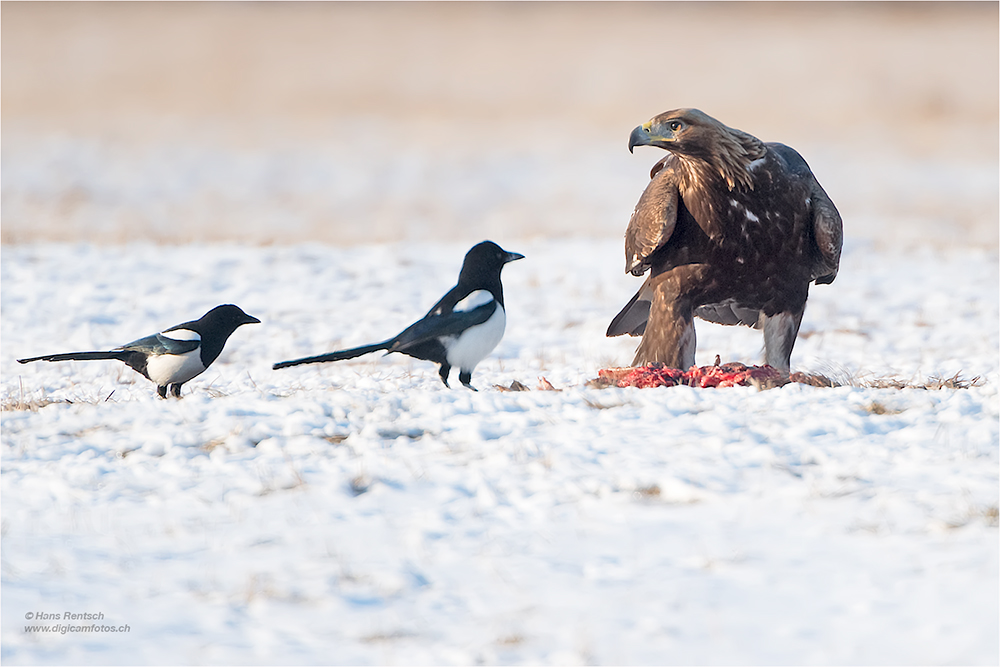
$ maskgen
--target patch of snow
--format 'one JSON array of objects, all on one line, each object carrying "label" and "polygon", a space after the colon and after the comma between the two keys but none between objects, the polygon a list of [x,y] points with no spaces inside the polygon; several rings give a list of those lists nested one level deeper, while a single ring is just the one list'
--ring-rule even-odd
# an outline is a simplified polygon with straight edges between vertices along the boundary
[{"label": "patch of snow", "polygon": [[[3,543],[2,634],[4,663],[333,663],[337,664],[606,663],[996,663],[998,659],[998,484],[1000,307],[997,252],[957,247],[898,249],[851,241],[834,285],[813,287],[791,366],[844,380],[893,374],[907,381],[960,374],[982,380],[972,388],[934,390],[843,387],[597,389],[584,386],[601,368],[628,363],[639,339],[604,337],[604,328],[642,280],[620,273],[621,238],[524,241],[497,236],[491,239],[527,256],[504,270],[508,332],[472,378],[480,392],[442,386],[435,365],[395,354],[271,371],[274,361],[383,339],[417,319],[455,282],[467,244],[405,243],[351,247],[196,245],[177,246],[7,245],[0,247]],[[236,303],[263,323],[236,331],[215,365],[186,385],[184,399],[160,400],[152,384],[117,361],[16,364],[15,357],[107,347],[198,316],[218,303]],[[761,332],[698,322],[698,361],[761,361]],[[39,613],[99,612],[115,633],[24,632]],[[534,390],[500,392],[516,379]],[[559,391],[535,390],[543,376]]]}]

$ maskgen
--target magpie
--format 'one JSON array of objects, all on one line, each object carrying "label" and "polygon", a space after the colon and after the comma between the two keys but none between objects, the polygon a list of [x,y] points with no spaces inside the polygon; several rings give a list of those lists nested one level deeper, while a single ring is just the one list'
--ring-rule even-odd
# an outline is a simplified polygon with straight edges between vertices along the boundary
[{"label": "magpie", "polygon": [[382,350],[387,354],[396,352],[440,364],[439,374],[446,387],[452,367],[458,366],[460,382],[469,389],[476,390],[471,384],[472,372],[477,364],[489,354],[501,340],[505,329],[505,315],[501,271],[505,263],[524,258],[522,254],[505,251],[492,241],[484,241],[471,248],[465,256],[457,284],[438,301],[424,317],[394,337],[378,343],[274,364],[275,370],[296,365],[343,360]]},{"label": "magpie", "polygon": [[228,304],[215,307],[199,319],[183,323],[108,351],[75,352],[40,356],[16,360],[22,364],[38,361],[94,360],[113,359],[120,360],[148,379],[156,383],[159,396],[166,399],[168,389],[179,399],[182,385],[203,372],[217,359],[230,335],[241,325],[261,322],[260,320],[247,314],[235,305]]}]

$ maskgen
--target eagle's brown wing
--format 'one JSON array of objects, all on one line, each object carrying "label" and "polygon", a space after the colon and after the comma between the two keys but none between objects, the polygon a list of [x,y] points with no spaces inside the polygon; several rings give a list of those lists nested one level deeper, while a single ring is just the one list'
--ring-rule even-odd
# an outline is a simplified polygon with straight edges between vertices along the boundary
[{"label": "eagle's brown wing", "polygon": [[680,197],[678,186],[678,175],[675,169],[673,156],[669,156],[656,164],[651,173],[651,180],[640,198],[630,219],[625,236],[626,272],[638,276],[646,272],[650,267],[649,258],[668,242],[676,226]]},{"label": "eagle's brown wing", "polygon": [[785,163],[789,175],[807,183],[810,209],[812,218],[813,259],[811,269],[811,278],[818,284],[831,284],[838,274],[843,237],[842,221],[837,208],[820,184],[804,159],[794,149],[779,143],[773,142],[766,144],[768,149],[777,153]]},{"label": "eagle's brown wing", "polygon": [[813,265],[812,276],[816,284],[828,284],[833,282],[838,273],[843,239],[843,230],[841,216],[832,201],[815,178],[811,177],[810,193],[814,241],[817,255]]}]

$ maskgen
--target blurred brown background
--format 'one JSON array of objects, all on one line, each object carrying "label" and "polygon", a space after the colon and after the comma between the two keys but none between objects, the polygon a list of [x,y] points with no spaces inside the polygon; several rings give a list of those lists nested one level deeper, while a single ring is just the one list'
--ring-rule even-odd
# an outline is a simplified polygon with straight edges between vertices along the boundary
[{"label": "blurred brown background", "polygon": [[2,241],[9,243],[35,240],[325,242],[346,243],[414,238],[478,240],[486,236],[620,235],[658,151],[625,149],[631,128],[666,109],[694,105],[734,127],[799,148],[843,212],[849,237],[997,244],[999,82],[998,3],[402,3],[2,3],[2,9]]}]

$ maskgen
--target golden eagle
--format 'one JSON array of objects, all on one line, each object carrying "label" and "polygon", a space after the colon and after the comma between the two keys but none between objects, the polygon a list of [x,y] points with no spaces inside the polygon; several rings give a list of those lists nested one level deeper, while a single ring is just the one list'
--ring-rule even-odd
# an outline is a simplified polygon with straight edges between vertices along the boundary
[{"label": "golden eagle", "polygon": [[610,324],[607,335],[642,335],[632,366],[658,363],[684,370],[694,365],[696,342],[693,316],[727,325],[741,324],[764,330],[765,363],[786,373],[811,283],[830,284],[837,275],[842,244],[842,222],[838,211],[799,153],[781,143],[765,143],[742,131],[730,128],[695,108],[664,112],[631,132],[628,149],[644,144],[665,149],[670,153],[652,167],[648,186],[640,197],[625,234],[626,272],[638,276],[650,272],[639,291]]}]

